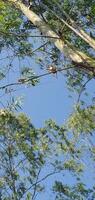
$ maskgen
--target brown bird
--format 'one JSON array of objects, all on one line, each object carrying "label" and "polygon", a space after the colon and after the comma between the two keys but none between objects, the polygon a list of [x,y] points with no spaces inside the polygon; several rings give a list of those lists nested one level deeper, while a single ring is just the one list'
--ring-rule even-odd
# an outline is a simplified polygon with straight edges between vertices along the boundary
[{"label": "brown bird", "polygon": [[49,65],[47,68],[47,70],[51,73],[55,74],[57,79],[57,67],[53,65]]},{"label": "brown bird", "polygon": [[49,65],[51,66],[48,66],[47,70],[52,73],[55,74],[57,73],[57,67],[53,65]]}]

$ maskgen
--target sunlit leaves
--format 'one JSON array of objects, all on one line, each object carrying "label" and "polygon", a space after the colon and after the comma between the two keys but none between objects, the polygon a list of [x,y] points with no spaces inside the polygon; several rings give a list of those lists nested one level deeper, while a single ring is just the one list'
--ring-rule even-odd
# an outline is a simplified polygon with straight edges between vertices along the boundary
[{"label": "sunlit leaves", "polygon": [[22,15],[15,7],[11,5],[12,4],[7,2],[1,1],[0,4],[0,11],[1,9],[0,16],[0,37],[1,35],[0,42],[0,50],[2,50],[4,46],[8,48],[9,48],[10,52],[12,49],[10,48],[15,48],[15,55],[23,57],[24,55],[28,54],[29,57],[31,53],[31,46],[27,38],[28,38],[28,34],[26,29],[24,29],[24,20]]},{"label": "sunlit leaves", "polygon": [[[44,151],[48,150],[44,147],[43,146],[43,142],[42,144],[38,144],[38,139],[40,139],[41,135],[39,137],[37,133],[42,134],[35,129],[28,118],[23,114],[18,115],[18,116],[12,113],[11,111],[7,110],[0,110],[0,136],[1,144],[0,148],[1,162],[0,167],[1,165],[1,174],[3,169],[5,173],[4,176],[4,181],[7,180],[6,185],[5,183],[5,188],[2,188],[2,193],[4,190],[5,192],[7,187],[9,187],[9,194],[13,196],[13,199],[15,194],[17,196],[17,198],[21,198],[26,191],[26,183],[24,183],[23,178],[24,180],[24,176],[23,170],[21,175],[20,176],[20,171],[24,169],[24,170],[27,174],[26,178],[27,185],[31,184],[27,182],[28,181],[29,181],[27,176],[30,174],[31,178],[35,180],[37,171],[41,166],[43,166],[45,160],[44,156],[45,155],[41,153],[40,149],[41,145]],[[13,187],[13,183],[18,183],[18,185],[16,188],[17,193],[16,194],[14,192]],[[42,190],[40,186],[39,184],[39,190]],[[7,196],[6,191],[4,196],[4,197]],[[24,163],[25,161],[26,165],[24,167]],[[3,183],[1,182],[2,187],[3,187]],[[5,164],[6,168],[3,168]],[[3,163],[2,165],[2,161],[3,159]],[[35,176],[33,175],[35,172]],[[2,176],[3,178],[3,173]]]},{"label": "sunlit leaves", "polygon": [[[14,193],[12,185],[13,181],[17,184],[16,188],[17,192],[15,195],[20,199],[26,194],[28,200],[30,197],[30,193],[32,196],[32,189],[29,194],[25,191],[28,191],[27,184],[29,187],[34,184],[40,170],[44,168],[48,162],[52,168],[57,172],[63,173],[68,172],[77,179],[79,176],[81,180],[81,174],[83,174],[85,170],[85,166],[83,162],[81,162],[81,157],[84,153],[84,150],[82,153],[82,148],[78,144],[76,139],[76,135],[68,134],[68,127],[71,128],[72,123],[67,126],[66,124],[62,126],[57,125],[55,121],[51,120],[51,119],[46,122],[44,128],[37,129],[33,126],[29,118],[22,113],[18,115],[8,110],[2,109],[0,112],[0,134],[1,144],[3,148],[0,147],[1,159],[1,172],[3,169],[6,176],[6,178],[2,176],[1,185],[3,192],[9,185],[9,192],[14,198]],[[70,197],[74,198],[78,198],[82,195],[87,195],[84,193],[84,189],[82,183],[71,188],[67,184],[67,186],[63,185],[60,181],[60,185],[57,180],[55,183],[54,190],[58,194],[58,198],[64,195],[67,195],[69,199]],[[41,184],[37,184],[36,189],[37,192],[43,192],[45,186]],[[94,107],[92,108],[88,108],[88,113],[89,111],[91,116],[92,111],[94,115]],[[94,161],[94,147],[90,149],[93,156],[92,156]],[[77,197],[77,193],[72,196],[72,191],[80,191]],[[86,111],[83,112],[79,110],[81,118],[85,116],[83,115]],[[12,166],[14,168],[10,168],[10,160],[11,158]],[[85,188],[88,196],[89,191]],[[5,192],[4,197],[8,196]],[[2,187],[4,183],[4,188]],[[76,118],[73,119],[76,120]],[[3,165],[2,163],[3,160]]]},{"label": "sunlit leaves", "polygon": [[73,159],[69,160],[64,163],[64,168],[72,171],[76,171],[78,173],[83,172],[84,167],[83,164],[78,163]]},{"label": "sunlit leaves", "polygon": [[86,108],[88,109],[79,109],[81,108],[76,109],[76,112],[72,114],[70,118],[69,119],[68,124],[68,128],[77,133],[92,133],[95,129],[95,106],[91,106],[91,107]]},{"label": "sunlit leaves", "polygon": [[57,193],[56,196],[56,200],[64,200],[62,199],[71,200],[75,200],[75,199],[79,200],[83,199],[85,200],[89,198],[89,199],[93,199],[94,195],[93,197],[94,193],[94,187],[93,190],[89,189],[87,190],[85,186],[86,185],[80,182],[76,185],[72,186],[72,187],[68,185],[63,183],[63,185],[60,181],[56,181],[53,189],[55,189],[53,190]]}]

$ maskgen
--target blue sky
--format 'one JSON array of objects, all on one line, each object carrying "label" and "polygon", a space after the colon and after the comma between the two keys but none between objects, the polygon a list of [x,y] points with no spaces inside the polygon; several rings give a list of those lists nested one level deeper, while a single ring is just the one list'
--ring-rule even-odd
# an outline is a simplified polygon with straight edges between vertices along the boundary
[{"label": "blue sky", "polygon": [[42,79],[38,86],[34,87],[32,87],[26,90],[25,100],[24,105],[24,110],[32,119],[34,124],[38,126],[40,126],[42,125],[44,120],[46,120],[50,118],[54,119],[55,121],[61,124],[67,117],[70,112],[71,112],[74,101],[74,98],[72,99],[68,97],[68,90],[67,90],[64,77],[60,74],[58,74],[58,78],[54,77],[53,75],[46,77],[42,78]]}]

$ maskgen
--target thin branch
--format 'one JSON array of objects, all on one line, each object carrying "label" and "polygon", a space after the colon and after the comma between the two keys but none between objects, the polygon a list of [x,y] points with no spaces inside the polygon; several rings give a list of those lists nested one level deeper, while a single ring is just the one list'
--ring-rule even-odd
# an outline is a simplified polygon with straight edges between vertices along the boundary
[{"label": "thin branch", "polygon": [[[37,79],[41,77],[43,77],[54,73],[52,72],[49,72],[36,76],[33,77],[33,76],[28,77],[28,79],[23,79],[24,83],[32,80]],[[66,68],[60,68],[56,69],[56,73],[59,72],[64,71],[68,69],[75,68],[73,67],[68,67]]]},{"label": "thin branch", "polygon": [[28,159],[26,157],[24,158],[18,162],[18,164],[14,167],[14,171],[16,169],[21,165],[19,164],[24,164],[22,163]]},{"label": "thin branch", "polygon": [[[0,33],[4,34],[7,35],[5,34],[10,35],[14,35],[18,37],[23,37],[27,36],[28,33],[24,33],[18,34],[20,33],[17,34],[13,32],[5,33],[7,32],[0,31]],[[28,35],[28,37],[37,38],[35,37],[39,38],[37,37],[44,38],[48,38],[61,39],[58,37],[49,36],[43,35]]]},{"label": "thin branch", "polygon": [[0,87],[0,91],[2,89],[8,88],[6,87],[12,86],[21,85],[22,83],[15,82],[13,83],[7,84],[3,86]]},{"label": "thin branch", "polygon": [[33,184],[28,188],[27,189],[21,198],[22,199],[25,194],[32,188],[36,186],[34,185],[36,185],[47,179],[49,177],[55,174],[60,173],[60,171],[55,171],[57,172],[52,172],[48,174],[44,177],[38,181]]},{"label": "thin branch", "polygon": [[[11,86],[21,85],[28,82],[42,77],[52,74],[52,72],[48,72],[37,76],[32,76],[27,79],[22,79],[21,78],[22,82],[16,82],[5,85],[0,87],[0,90],[4,89]],[[66,71],[64,70],[70,69],[75,67],[68,67],[66,68],[61,68],[57,69],[57,72]],[[19,79],[19,81],[20,81],[20,80]]]},{"label": "thin branch", "polygon": [[48,44],[49,42],[48,40],[47,42],[43,44],[34,50],[33,50],[31,54],[37,51],[41,48]]},{"label": "thin branch", "polygon": [[[46,42],[32,51],[29,55],[25,54],[26,56],[30,56],[31,55],[37,51],[41,48],[48,44],[50,42],[48,41]],[[14,57],[19,56],[20,56],[20,53],[16,53],[16,54],[9,56],[5,56],[7,57],[0,58],[0,60],[4,60],[5,59]]]},{"label": "thin branch", "polygon": [[83,85],[79,94],[77,102],[78,104],[80,100],[80,98],[84,90],[86,85],[92,80],[92,77],[88,79]]},{"label": "thin branch", "polygon": [[32,199],[30,200],[33,200],[35,198],[37,185],[38,180],[41,170],[41,168],[40,168],[37,175],[35,184],[34,189],[33,196],[32,194]]}]

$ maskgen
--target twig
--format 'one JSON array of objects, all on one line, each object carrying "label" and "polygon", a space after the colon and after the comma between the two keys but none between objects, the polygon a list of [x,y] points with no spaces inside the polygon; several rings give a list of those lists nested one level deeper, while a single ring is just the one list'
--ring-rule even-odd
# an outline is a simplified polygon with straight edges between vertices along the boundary
[{"label": "twig", "polygon": [[38,180],[40,172],[41,172],[41,168],[40,168],[37,175],[35,184],[34,189],[33,196],[32,194],[32,199],[30,200],[33,200],[35,198],[37,185]]},{"label": "twig", "polygon": [[55,174],[60,173],[60,171],[55,171],[57,172],[52,172],[48,174],[44,177],[35,183],[33,184],[28,188],[27,189],[21,198],[22,199],[25,194],[32,188],[36,186],[35,185],[39,184],[40,183],[46,179],[50,176],[54,175]]},{"label": "twig", "polygon": [[[46,45],[48,45],[46,44],[50,42],[48,41],[46,42],[32,51],[30,54],[31,55],[37,51],[41,48],[45,46]],[[5,59],[14,57],[19,56],[21,55],[18,53],[15,54],[10,56],[5,56],[7,57],[0,58],[0,60],[4,60]],[[30,55],[25,55],[28,56]]]},{"label": "twig", "polygon": [[82,87],[78,97],[77,103],[79,103],[80,99],[81,96],[83,91],[84,91],[85,87],[88,83],[89,82],[92,80],[92,77],[90,78],[86,81]]},{"label": "twig", "polygon": [[[36,76],[29,77],[28,79],[20,79],[22,80],[21,83],[19,79],[19,82],[16,82],[5,85],[0,87],[0,91],[2,89],[4,89],[11,86],[21,85],[28,82],[42,77],[52,74],[52,72],[49,72]],[[66,68],[61,68],[57,69],[57,72],[66,71],[64,70],[70,69],[75,67],[68,67]]]},{"label": "twig", "polygon": [[[11,32],[10,33],[6,33],[2,31],[0,31],[0,33],[2,33],[6,35],[6,34],[9,35],[14,35],[18,37],[22,37],[27,36],[28,33],[20,33],[22,34],[17,33],[19,34]],[[33,37],[34,38],[38,37],[43,38],[47,38],[60,39],[59,37],[48,36],[44,35],[28,35],[28,37]]]}]

